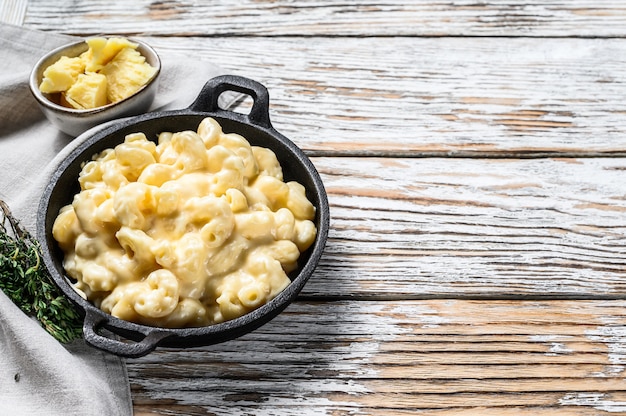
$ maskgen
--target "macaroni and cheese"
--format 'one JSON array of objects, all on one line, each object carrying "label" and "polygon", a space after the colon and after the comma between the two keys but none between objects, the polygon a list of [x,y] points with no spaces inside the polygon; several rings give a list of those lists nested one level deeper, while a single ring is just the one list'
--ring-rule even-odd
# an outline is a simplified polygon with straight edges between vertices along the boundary
[{"label": "macaroni and cheese", "polygon": [[206,117],[195,131],[162,132],[155,143],[141,133],[127,135],[124,142],[97,155],[83,166],[79,176],[80,192],[75,195],[72,203],[62,208],[53,226],[53,235],[65,255],[63,264],[67,274],[75,280],[74,288],[104,311],[125,320],[161,327],[191,327],[213,324],[239,317],[271,300],[290,283],[287,274],[296,268],[299,255],[313,243],[317,231],[313,221],[316,210],[305,194],[305,188],[297,182],[284,182],[280,163],[270,149],[250,145],[244,137],[231,133],[225,134],[216,120]]}]

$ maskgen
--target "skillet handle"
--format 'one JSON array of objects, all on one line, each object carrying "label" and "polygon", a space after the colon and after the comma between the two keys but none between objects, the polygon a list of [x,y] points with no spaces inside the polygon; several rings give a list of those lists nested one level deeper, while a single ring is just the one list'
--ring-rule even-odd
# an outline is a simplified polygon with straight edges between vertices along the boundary
[{"label": "skillet handle", "polygon": [[147,334],[144,339],[138,342],[124,342],[114,339],[106,337],[98,333],[98,329],[107,322],[107,318],[99,315],[87,310],[83,326],[84,339],[87,344],[101,350],[121,357],[130,358],[136,358],[144,356],[153,351],[162,340],[172,335],[171,333],[164,331],[154,331]]},{"label": "skillet handle", "polygon": [[248,95],[253,99],[253,105],[247,117],[250,122],[257,125],[268,128],[272,128],[269,115],[269,93],[265,86],[256,81],[244,77],[233,75],[222,75],[210,79],[203,87],[200,93],[194,102],[188,109],[201,112],[228,113],[234,113],[220,108],[218,104],[218,99],[221,94],[226,91],[233,91]]}]

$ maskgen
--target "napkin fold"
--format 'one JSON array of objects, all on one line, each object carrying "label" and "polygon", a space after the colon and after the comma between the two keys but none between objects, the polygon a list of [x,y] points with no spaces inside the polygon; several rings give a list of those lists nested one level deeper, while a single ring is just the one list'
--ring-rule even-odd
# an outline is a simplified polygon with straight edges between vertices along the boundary
[{"label": "napkin fold", "polygon": [[[65,345],[60,344],[31,319],[24,314],[0,290],[0,415],[112,416],[132,414],[132,403],[127,373],[124,360],[89,347],[81,340]],[[4,52],[0,64],[0,198],[6,202],[22,226],[36,236],[36,214],[41,194],[57,162],[89,135],[70,137],[54,128],[43,116],[28,88],[29,74],[36,61],[48,51],[77,38],[68,36],[41,32],[7,24],[0,24],[0,48]],[[194,60],[178,53],[163,53],[157,49],[163,62],[158,94],[151,109],[175,109],[186,108],[192,103],[206,81],[224,71],[210,62]],[[220,96],[221,108],[227,108],[240,97],[233,93]]]}]

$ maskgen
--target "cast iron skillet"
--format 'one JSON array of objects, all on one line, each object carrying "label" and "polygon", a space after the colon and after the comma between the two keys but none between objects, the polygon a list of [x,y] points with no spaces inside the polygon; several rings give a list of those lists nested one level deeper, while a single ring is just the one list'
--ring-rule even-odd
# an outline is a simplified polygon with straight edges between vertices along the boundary
[{"label": "cast iron skillet", "polygon": [[[148,354],[158,346],[183,348],[210,345],[236,338],[257,328],[272,319],[293,301],[313,272],[321,256],[328,236],[329,220],[329,209],[326,192],[318,172],[307,157],[296,145],[273,128],[269,116],[269,95],[267,89],[257,82],[243,77],[226,75],[213,78],[207,82],[192,105],[186,109],[148,113],[116,122],[95,133],[76,148],[58,166],[43,194],[38,213],[37,235],[42,247],[43,259],[54,280],[63,292],[84,314],[84,338],[89,345],[116,355],[127,357],[139,357]],[[233,132],[242,135],[253,145],[270,148],[274,151],[282,167],[285,180],[296,180],[305,186],[308,197],[316,208],[317,237],[311,247],[300,256],[298,269],[290,274],[291,284],[270,302],[239,318],[210,326],[179,329],[165,329],[138,324],[122,320],[105,313],[83,298],[71,287],[62,265],[63,254],[52,236],[52,227],[60,208],[70,203],[73,197],[79,190],[77,179],[83,162],[90,160],[94,154],[123,142],[126,135],[135,132],[142,132],[155,141],[159,132],[170,131],[196,130],[201,120],[208,116],[212,117],[219,122],[226,133]],[[224,91],[233,91],[249,95],[254,100],[250,112],[246,115],[222,109],[218,105],[218,98]],[[127,340],[122,340],[102,332],[103,327]]]}]

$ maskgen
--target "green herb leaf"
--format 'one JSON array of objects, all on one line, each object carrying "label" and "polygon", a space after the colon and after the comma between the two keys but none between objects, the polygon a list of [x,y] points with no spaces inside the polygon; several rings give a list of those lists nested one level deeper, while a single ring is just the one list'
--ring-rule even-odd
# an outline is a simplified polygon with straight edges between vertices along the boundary
[{"label": "green herb leaf", "polygon": [[6,203],[0,200],[0,206],[2,219],[0,223],[0,289],[23,311],[28,315],[36,318],[45,330],[62,343],[67,343],[82,337],[82,319],[75,306],[67,299],[56,285],[41,260],[41,249],[39,243],[25,230],[21,228],[18,222],[12,215]]}]

